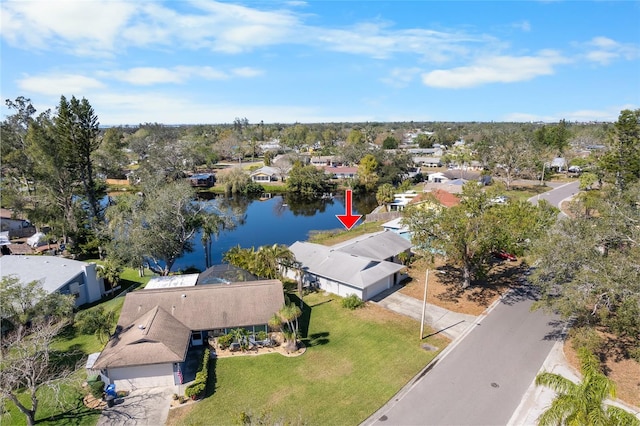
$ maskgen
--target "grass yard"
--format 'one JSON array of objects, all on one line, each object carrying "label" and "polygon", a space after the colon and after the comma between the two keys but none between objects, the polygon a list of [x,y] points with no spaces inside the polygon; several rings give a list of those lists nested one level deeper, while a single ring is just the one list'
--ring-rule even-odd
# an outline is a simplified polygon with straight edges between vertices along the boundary
[{"label": "grass yard", "polygon": [[312,243],[327,245],[328,246],[337,244],[368,233],[378,232],[382,230],[381,226],[382,222],[365,222],[367,223],[362,223],[348,231],[343,228],[338,228],[334,230],[324,231],[312,233],[308,241]]},{"label": "grass yard", "polygon": [[285,357],[276,353],[253,357],[220,358],[215,364],[215,374],[210,374],[209,390],[215,386],[214,393],[196,404],[171,410],[167,425],[238,424],[243,413],[255,418],[261,416],[265,424],[359,424],[387,401],[438,354],[421,349],[421,343],[428,343],[442,349],[449,343],[444,337],[434,336],[424,341],[418,339],[419,323],[371,304],[357,311],[350,311],[342,307],[340,297],[316,293],[305,297],[306,305],[301,330],[308,326],[304,342],[308,350],[299,357]]},{"label": "grass yard", "polygon": [[[104,344],[100,342],[96,336],[78,333],[74,326],[68,325],[51,345],[58,362],[63,363],[73,368],[78,367],[69,383],[60,386],[59,390],[55,391],[44,387],[38,391],[39,405],[36,415],[38,424],[95,425],[99,416],[100,412],[86,408],[82,402],[82,398],[88,393],[80,385],[86,378],[84,363],[87,355],[101,350]],[[123,288],[140,289],[150,280],[151,276],[139,277],[136,270],[126,267],[121,276],[121,284]],[[5,408],[8,412],[0,418],[0,425],[26,425],[26,418],[11,401],[5,401]],[[124,302],[124,297],[118,297],[97,303],[86,309],[95,309],[99,306],[108,311],[114,311],[117,320]],[[31,405],[28,396],[23,393],[19,397],[29,408]],[[58,398],[62,403],[56,403],[54,396]]]},{"label": "grass yard", "polygon": [[[67,384],[62,385],[58,391],[51,388],[42,388],[38,391],[39,405],[36,414],[36,421],[38,425],[94,426],[97,422],[101,412],[87,408],[83,403],[82,399],[87,392],[81,388],[81,384],[85,379],[85,374],[83,370],[75,373]],[[12,402],[6,402],[5,407],[6,412],[0,416],[0,425],[5,426],[19,426],[26,425],[26,418]],[[29,398],[25,393],[19,397],[21,402],[30,406]]]}]

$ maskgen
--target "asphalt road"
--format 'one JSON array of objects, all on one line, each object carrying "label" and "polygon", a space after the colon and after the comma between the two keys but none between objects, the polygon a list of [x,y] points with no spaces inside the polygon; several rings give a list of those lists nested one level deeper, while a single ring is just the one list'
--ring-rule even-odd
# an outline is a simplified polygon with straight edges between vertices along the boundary
[{"label": "asphalt road", "polygon": [[530,198],[529,201],[536,206],[539,200],[546,200],[554,206],[558,207],[563,200],[568,198],[578,193],[579,191],[579,181],[577,178],[576,180],[553,189],[553,190]]},{"label": "asphalt road", "polygon": [[556,340],[560,338],[563,325],[556,316],[544,314],[540,311],[529,312],[535,296],[527,286],[513,292],[498,303],[488,316],[482,321],[446,355],[421,376],[416,377],[404,394],[398,395],[366,423],[380,425],[503,425],[507,423],[520,403],[523,395],[535,377]]},{"label": "asphalt road", "polygon": [[[558,316],[530,310],[536,296],[530,287],[524,286],[509,293],[479,322],[475,324],[468,334],[457,341],[435,362],[431,364],[397,395],[363,424],[371,425],[503,425],[508,423],[544,362],[556,341],[562,339],[564,323]],[[578,192],[579,181],[562,185],[547,193],[534,197],[530,201],[536,204],[539,199],[545,199],[555,206]]]}]

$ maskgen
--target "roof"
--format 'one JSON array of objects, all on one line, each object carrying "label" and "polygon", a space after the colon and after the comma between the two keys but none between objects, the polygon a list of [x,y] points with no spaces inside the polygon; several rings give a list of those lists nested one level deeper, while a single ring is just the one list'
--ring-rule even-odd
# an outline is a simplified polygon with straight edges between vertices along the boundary
[{"label": "roof", "polygon": [[171,314],[177,320],[191,330],[209,330],[221,328],[229,328],[265,324],[284,304],[284,296],[282,284],[279,280],[264,280],[224,285],[209,285],[177,288],[155,289],[131,292],[126,295],[118,324],[125,327],[156,306],[160,307]]},{"label": "roof", "polygon": [[289,247],[298,261],[302,263],[304,270],[312,274],[350,285],[356,288],[364,289],[383,278],[398,272],[405,266],[387,261],[378,260],[351,254],[317,244],[304,242],[297,242]]},{"label": "roof", "polygon": [[356,167],[338,166],[323,166],[322,168],[326,173],[341,174],[355,174],[358,172],[358,168]]},{"label": "roof", "polygon": [[139,317],[117,327],[115,332],[93,365],[93,369],[98,369],[139,365],[183,362],[185,359],[191,336],[189,328],[184,325],[165,310],[159,306],[155,306]]},{"label": "roof", "polygon": [[332,247],[337,250],[346,253],[359,256],[363,256],[371,259],[382,260],[388,259],[411,248],[411,243],[394,232],[386,231],[382,231],[377,233],[364,235]]},{"label": "roof", "polygon": [[394,229],[398,230],[404,228],[402,227],[406,227],[402,224],[403,217],[399,217],[384,223],[381,226],[386,229]]},{"label": "roof", "polygon": [[274,167],[266,166],[264,166],[258,169],[257,169],[251,173],[250,172],[250,176],[254,176],[256,175],[263,174],[273,176],[278,175],[280,174],[280,170]]},{"label": "roof", "polygon": [[195,286],[198,279],[199,274],[187,274],[183,275],[161,276],[150,279],[144,289],[146,290],[162,288],[183,287]]},{"label": "roof", "polygon": [[22,283],[26,284],[35,281],[41,281],[44,290],[51,294],[67,283],[81,274],[84,274],[87,263],[60,257],[52,256],[33,256],[9,255],[0,257],[0,276],[4,277],[11,275],[15,275]]},{"label": "roof", "polygon": [[452,207],[460,204],[460,199],[455,195],[449,192],[439,189],[435,189],[427,193],[432,195],[439,203],[446,207]]},{"label": "roof", "polygon": [[216,176],[212,173],[203,173],[199,174],[196,174],[189,176],[189,179],[208,179],[214,176]]}]

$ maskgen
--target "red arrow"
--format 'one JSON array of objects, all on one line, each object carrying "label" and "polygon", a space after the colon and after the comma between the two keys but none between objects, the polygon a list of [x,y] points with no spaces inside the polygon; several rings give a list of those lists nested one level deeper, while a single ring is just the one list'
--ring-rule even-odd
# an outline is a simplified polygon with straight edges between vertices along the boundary
[{"label": "red arrow", "polygon": [[343,215],[335,215],[341,222],[347,230],[350,230],[358,221],[363,215],[352,215],[352,190],[347,189],[345,193],[346,203],[346,213]]}]

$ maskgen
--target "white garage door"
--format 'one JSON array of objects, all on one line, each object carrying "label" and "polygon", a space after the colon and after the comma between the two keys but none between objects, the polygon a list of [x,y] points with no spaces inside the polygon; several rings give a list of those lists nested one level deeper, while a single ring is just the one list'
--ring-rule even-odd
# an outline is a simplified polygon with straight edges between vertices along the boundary
[{"label": "white garage door", "polygon": [[174,385],[173,364],[155,364],[149,365],[128,367],[108,369],[108,373],[111,381],[116,384],[116,390],[132,390],[140,388],[161,387]]}]

